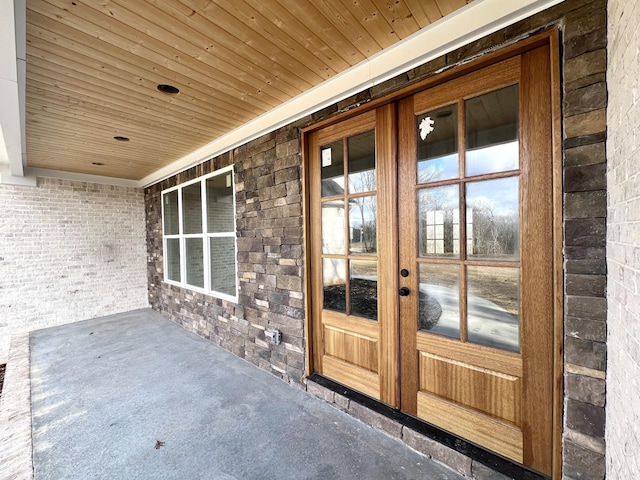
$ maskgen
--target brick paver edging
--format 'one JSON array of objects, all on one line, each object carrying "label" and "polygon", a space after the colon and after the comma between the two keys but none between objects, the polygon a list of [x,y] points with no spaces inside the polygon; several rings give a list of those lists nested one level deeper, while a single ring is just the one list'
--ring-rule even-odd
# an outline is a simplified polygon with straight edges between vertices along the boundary
[{"label": "brick paver edging", "polygon": [[33,480],[31,395],[30,384],[30,338],[28,333],[17,334],[12,337],[8,361],[6,368],[3,391],[0,401],[0,466],[0,480]]}]

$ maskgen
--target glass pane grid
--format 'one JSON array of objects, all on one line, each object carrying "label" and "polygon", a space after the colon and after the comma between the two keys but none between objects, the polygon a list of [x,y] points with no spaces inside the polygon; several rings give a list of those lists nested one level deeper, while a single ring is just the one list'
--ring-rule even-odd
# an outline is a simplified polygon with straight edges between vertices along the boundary
[{"label": "glass pane grid", "polygon": [[[436,114],[447,106],[416,116],[418,130],[422,126],[427,131],[418,133],[416,193],[418,204],[418,265],[419,269],[418,330],[512,352],[519,352],[520,218],[518,115],[518,86],[514,85],[464,101],[460,126],[464,124],[463,149],[458,157],[457,126],[449,125],[447,133],[441,127],[439,137],[434,134],[439,123]],[[460,173],[457,168],[459,159],[464,170]]]},{"label": "glass pane grid", "polygon": [[376,197],[375,130],[370,130],[320,147],[321,176],[321,213],[323,308],[329,310],[370,320],[377,320],[377,218]]}]

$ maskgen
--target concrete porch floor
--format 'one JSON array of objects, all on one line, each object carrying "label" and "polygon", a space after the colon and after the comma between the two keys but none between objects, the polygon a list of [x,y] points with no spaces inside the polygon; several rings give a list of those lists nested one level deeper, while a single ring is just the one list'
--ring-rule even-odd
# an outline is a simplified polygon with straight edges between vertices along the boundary
[{"label": "concrete porch floor", "polygon": [[33,469],[37,480],[90,479],[404,479],[454,480],[464,478],[317,398],[291,386],[211,343],[177,326],[151,310],[142,310],[31,332],[31,390]]}]

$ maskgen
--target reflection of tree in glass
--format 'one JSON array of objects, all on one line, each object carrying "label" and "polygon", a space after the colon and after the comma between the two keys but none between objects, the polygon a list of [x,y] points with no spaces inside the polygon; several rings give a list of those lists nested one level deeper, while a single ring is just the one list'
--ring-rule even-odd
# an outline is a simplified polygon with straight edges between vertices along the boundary
[{"label": "reflection of tree in glass", "polygon": [[517,250],[517,241],[518,219],[517,214],[514,212],[497,215],[489,202],[480,199],[473,207],[473,255],[494,257],[498,256],[513,255]]},{"label": "reflection of tree in glass", "polygon": [[[373,253],[377,251],[377,237],[376,224],[377,212],[375,196],[355,197],[350,200],[350,223],[353,230],[351,247],[352,251],[358,250],[362,253]],[[364,192],[375,191],[376,183],[375,170],[368,170],[349,175],[349,192]],[[353,243],[361,243],[360,249]]]}]

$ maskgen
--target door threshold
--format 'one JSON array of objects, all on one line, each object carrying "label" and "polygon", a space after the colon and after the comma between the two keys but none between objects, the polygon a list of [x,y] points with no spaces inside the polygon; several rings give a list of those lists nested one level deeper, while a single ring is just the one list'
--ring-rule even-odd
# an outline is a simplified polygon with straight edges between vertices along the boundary
[{"label": "door threshold", "polygon": [[[422,453],[473,479],[487,478],[487,469],[497,472],[508,478],[520,480],[551,480],[547,476],[483,448],[462,438],[341,384],[319,374],[315,373],[306,378],[308,391],[358,418],[371,426],[397,438]],[[429,442],[416,442],[416,437],[403,430],[405,426],[416,434],[438,443],[454,452],[446,452],[439,448],[433,449],[428,447]],[[362,408],[352,408],[352,402],[390,421],[385,423],[381,418],[361,413]],[[476,477],[476,472],[482,475]]]}]

